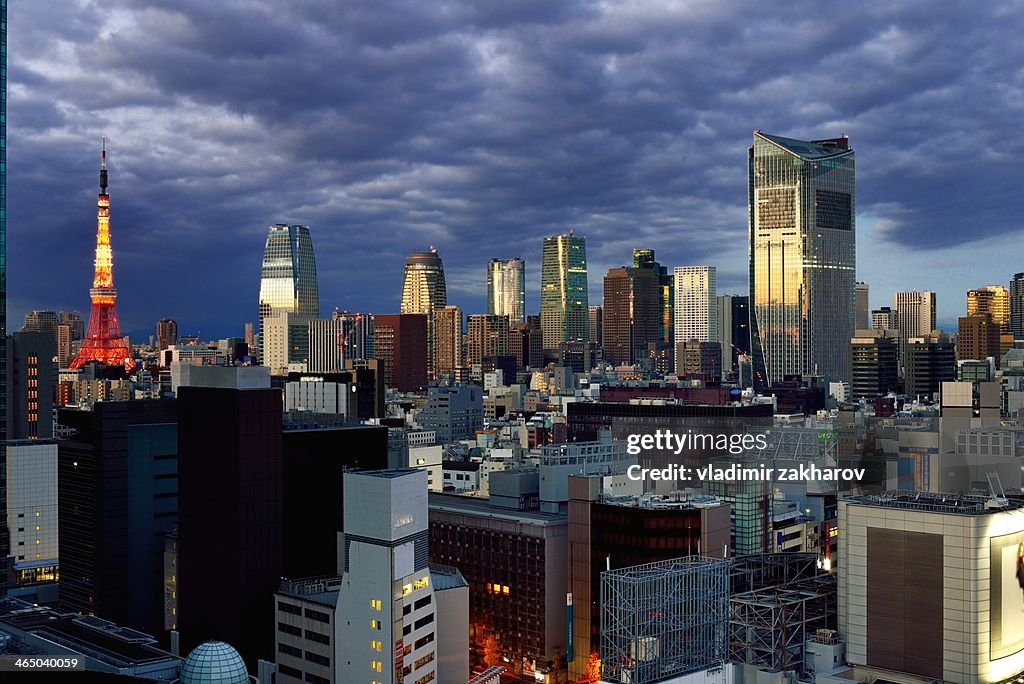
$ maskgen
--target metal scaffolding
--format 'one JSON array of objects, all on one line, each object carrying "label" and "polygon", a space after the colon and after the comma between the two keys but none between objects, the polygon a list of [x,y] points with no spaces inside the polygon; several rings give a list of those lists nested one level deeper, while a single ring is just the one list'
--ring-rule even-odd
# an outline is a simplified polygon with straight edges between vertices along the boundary
[{"label": "metal scaffolding", "polygon": [[785,552],[783,553],[769,553],[740,556],[733,559],[731,573],[731,586],[733,595],[771,587],[786,585],[798,581],[815,578],[822,573],[817,566],[818,556],[814,552]]},{"label": "metal scaffolding", "polygon": [[729,560],[687,557],[601,573],[601,674],[603,680],[633,684],[650,684],[678,674],[722,665],[728,661],[729,585]]},{"label": "metal scaffolding", "polygon": [[777,553],[737,558],[733,564],[732,587],[734,592],[730,601],[730,658],[733,662],[746,663],[778,670],[805,673],[804,643],[820,629],[833,629],[836,625],[836,581],[834,576],[816,569],[816,554]]}]

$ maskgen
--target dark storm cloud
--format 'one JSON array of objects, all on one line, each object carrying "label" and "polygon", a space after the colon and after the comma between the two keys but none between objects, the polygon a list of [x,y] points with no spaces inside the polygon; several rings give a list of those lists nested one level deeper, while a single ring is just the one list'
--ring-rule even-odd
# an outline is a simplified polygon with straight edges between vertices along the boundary
[{"label": "dark storm cloud", "polygon": [[[9,248],[13,316],[29,308],[87,307],[99,135],[110,135],[114,245],[125,329],[149,328],[159,316],[177,316],[184,329],[229,335],[254,316],[265,225],[281,221],[311,224],[325,308],[396,311],[403,259],[412,248],[438,247],[449,274],[451,300],[472,312],[483,308],[483,269],[488,258],[520,255],[528,261],[528,288],[538,287],[541,236],[571,228],[588,237],[592,299],[598,301],[606,268],[630,262],[633,246],[654,247],[664,265],[715,264],[721,291],[743,291],[745,285],[746,151],[754,127],[784,135],[819,137],[849,134],[858,154],[858,211],[862,224],[860,276],[895,287],[940,289],[940,307],[954,314],[966,283],[903,281],[874,262],[864,240],[915,252],[921,264],[980,240],[1008,239],[1020,231],[1015,164],[1023,149],[1018,130],[1024,109],[1020,8],[1010,4],[944,3],[859,3],[854,7],[805,2],[765,5],[729,2],[381,2],[189,0],[147,2],[67,2],[16,4],[10,9]],[[999,282],[1020,268],[1005,260],[979,278]]]}]

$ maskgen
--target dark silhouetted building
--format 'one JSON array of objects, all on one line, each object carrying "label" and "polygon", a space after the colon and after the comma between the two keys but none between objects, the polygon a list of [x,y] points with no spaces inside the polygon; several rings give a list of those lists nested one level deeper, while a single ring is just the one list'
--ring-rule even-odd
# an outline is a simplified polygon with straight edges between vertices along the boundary
[{"label": "dark silhouetted building", "polygon": [[283,429],[283,576],[293,578],[333,575],[339,573],[338,535],[343,531],[343,497],[342,474],[348,470],[375,470],[388,468],[387,427],[354,425],[350,426],[317,428],[301,427]]},{"label": "dark silhouetted building", "polygon": [[[855,401],[883,396],[897,389],[899,342],[898,337],[886,335],[887,329],[859,330],[857,335],[850,340],[850,359],[848,364],[850,371],[850,398]],[[889,327],[888,332],[896,332]]]},{"label": "dark silhouetted building", "polygon": [[163,563],[164,537],[177,522],[178,506],[177,466],[178,452],[177,412],[175,400],[98,401],[91,411],[60,409],[59,423],[76,431],[67,439],[59,441],[58,464],[58,488],[60,579],[60,605],[67,609],[91,614],[158,635],[163,631]]},{"label": "dark silhouetted building", "polygon": [[956,380],[956,353],[953,342],[941,335],[930,335],[925,337],[911,338],[906,341],[905,370],[905,393],[910,397],[924,396],[929,398],[937,395],[941,388],[941,383]]},{"label": "dark silhouetted building", "polygon": [[178,627],[185,652],[206,640],[222,640],[235,646],[254,670],[257,658],[273,659],[273,596],[282,578],[282,512],[283,490],[282,428],[282,392],[271,388],[264,367],[207,367],[202,379],[204,386],[182,386],[178,388],[179,449]]}]

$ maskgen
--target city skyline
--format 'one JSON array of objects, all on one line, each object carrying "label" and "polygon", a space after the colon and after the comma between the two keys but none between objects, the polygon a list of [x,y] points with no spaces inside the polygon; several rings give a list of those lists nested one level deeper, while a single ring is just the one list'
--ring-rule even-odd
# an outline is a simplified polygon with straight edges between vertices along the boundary
[{"label": "city skyline", "polygon": [[[520,255],[527,263],[540,264],[540,237],[573,229],[588,238],[592,273],[629,264],[633,247],[656,249],[666,267],[707,263],[718,267],[720,292],[746,292],[745,150],[753,128],[805,139],[848,133],[862,157],[858,191],[858,279],[871,284],[871,309],[887,304],[894,291],[937,290],[940,326],[953,330],[966,289],[1007,282],[1020,268],[1000,246],[1019,232],[1010,189],[1020,103],[1010,99],[1016,50],[988,34],[1010,29],[1011,21],[989,26],[1006,9],[986,6],[988,15],[957,23],[911,7],[862,7],[825,19],[782,24],[758,8],[744,14],[754,34],[739,47],[725,39],[740,11],[729,5],[646,14],[624,5],[602,9],[522,7],[492,15],[471,9],[445,18],[419,7],[422,29],[397,29],[393,8],[353,18],[343,9],[283,9],[181,6],[137,12],[117,4],[100,14],[87,2],[72,4],[59,26],[42,7],[12,7],[11,95],[10,309],[13,322],[32,309],[86,310],[90,215],[95,140],[107,132],[119,181],[113,200],[123,330],[151,329],[160,317],[174,317],[184,332],[239,336],[258,277],[261,234],[271,222],[306,223],[316,235],[325,310],[398,311],[402,263],[408,251],[433,245],[446,257],[451,300],[468,312],[485,312],[486,292],[479,275],[489,259]],[[552,32],[575,35],[565,45],[532,54],[525,46]],[[352,81],[336,80],[332,59],[311,60],[312,47],[353,64]],[[527,312],[539,311],[537,270],[527,282]],[[101,68],[109,86],[98,91],[76,75]],[[702,70],[678,69],[691,53],[709,55]],[[267,35],[317,37],[305,48],[302,41],[262,40]],[[403,90],[404,73],[434,85]],[[206,72],[197,80],[176,69],[184,62]],[[761,45],[801,45],[785,54]],[[601,301],[600,281],[592,282],[590,298]],[[358,36],[343,28],[358,19]]]}]

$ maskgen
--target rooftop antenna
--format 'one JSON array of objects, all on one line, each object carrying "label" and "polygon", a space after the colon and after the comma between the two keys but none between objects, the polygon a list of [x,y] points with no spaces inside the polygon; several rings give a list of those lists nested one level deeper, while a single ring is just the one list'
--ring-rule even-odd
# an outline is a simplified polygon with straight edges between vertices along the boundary
[{"label": "rooftop antenna", "polygon": [[[990,490],[991,497],[985,504],[986,509],[1003,508],[1008,506],[1009,502],[1005,495],[1000,476],[996,470],[991,472],[986,472],[986,477],[988,481]],[[998,485],[998,497],[995,491]]]},{"label": "rooftop antenna", "polygon": [[105,146],[106,137],[102,136],[101,153],[100,187],[102,194],[106,195],[107,183],[106,151]]}]

